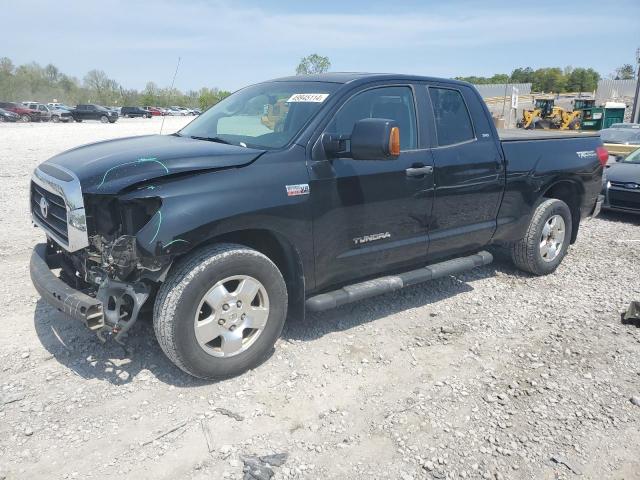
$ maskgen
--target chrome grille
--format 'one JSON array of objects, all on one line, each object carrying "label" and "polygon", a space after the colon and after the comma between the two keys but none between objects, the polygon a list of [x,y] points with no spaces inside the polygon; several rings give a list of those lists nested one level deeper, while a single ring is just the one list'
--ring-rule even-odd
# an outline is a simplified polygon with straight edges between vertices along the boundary
[{"label": "chrome grille", "polygon": [[[60,196],[48,191],[31,181],[31,206],[32,214],[39,219],[45,228],[55,231],[68,245],[68,232],[66,207],[64,199]],[[41,207],[43,197],[46,201],[48,206],[45,217]]]},{"label": "chrome grille", "polygon": [[[35,169],[32,178],[30,198],[30,203],[33,223],[45,230],[48,236],[69,252],[77,251],[89,245],[86,223],[86,217],[80,181],[74,173],[63,167],[48,162]],[[45,215],[40,202],[46,198],[44,208],[47,214]]]}]

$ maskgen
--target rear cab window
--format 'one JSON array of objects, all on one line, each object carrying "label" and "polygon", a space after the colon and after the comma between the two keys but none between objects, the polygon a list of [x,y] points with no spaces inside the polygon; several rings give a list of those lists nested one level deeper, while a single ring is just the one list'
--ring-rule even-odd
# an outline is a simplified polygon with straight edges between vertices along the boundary
[{"label": "rear cab window", "polygon": [[458,144],[475,140],[476,138],[470,114],[462,94],[459,90],[451,88],[430,86],[429,85],[428,90],[432,105],[435,123],[436,137],[439,146],[445,146]]}]

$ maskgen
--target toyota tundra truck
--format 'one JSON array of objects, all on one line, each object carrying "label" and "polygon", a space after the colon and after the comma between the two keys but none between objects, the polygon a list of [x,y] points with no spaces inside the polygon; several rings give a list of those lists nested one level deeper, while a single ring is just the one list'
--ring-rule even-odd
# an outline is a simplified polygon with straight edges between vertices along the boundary
[{"label": "toyota tundra truck", "polygon": [[508,253],[518,268],[533,275],[550,275],[563,260],[584,219],[598,214],[601,205],[602,173],[608,156],[597,134],[526,132],[499,135],[482,98],[470,83],[410,75],[332,73],[276,79],[244,88],[218,103],[175,134],[139,136],[99,142],[71,149],[40,164],[32,175],[30,193],[32,221],[46,234],[46,241],[34,247],[30,264],[31,279],[44,300],[105,338],[121,341],[140,316],[151,316],[159,345],[170,360],[188,374],[207,379],[235,376],[260,364],[270,354],[287,318],[301,318],[308,311],[320,311],[491,263],[495,249]]}]

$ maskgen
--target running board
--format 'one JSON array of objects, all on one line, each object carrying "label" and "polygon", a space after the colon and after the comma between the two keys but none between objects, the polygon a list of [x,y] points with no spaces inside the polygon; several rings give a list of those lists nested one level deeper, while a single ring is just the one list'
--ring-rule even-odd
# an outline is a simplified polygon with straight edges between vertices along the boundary
[{"label": "running board", "polygon": [[491,264],[494,257],[486,250],[473,255],[453,259],[438,263],[414,270],[395,275],[387,276],[343,287],[343,288],[311,297],[306,300],[306,307],[312,311],[322,311],[346,304],[404,288],[404,287],[455,274],[477,267]]}]

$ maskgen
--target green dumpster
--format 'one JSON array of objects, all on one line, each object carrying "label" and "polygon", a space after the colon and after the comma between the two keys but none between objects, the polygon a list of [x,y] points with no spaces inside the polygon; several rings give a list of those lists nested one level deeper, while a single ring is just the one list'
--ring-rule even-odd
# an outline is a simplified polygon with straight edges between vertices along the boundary
[{"label": "green dumpster", "polygon": [[621,123],[624,121],[624,117],[626,106],[624,103],[616,102],[607,102],[601,107],[587,108],[583,110],[581,122],[581,129],[586,130],[599,130],[610,127],[613,123]]}]

